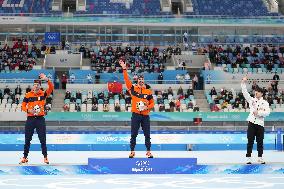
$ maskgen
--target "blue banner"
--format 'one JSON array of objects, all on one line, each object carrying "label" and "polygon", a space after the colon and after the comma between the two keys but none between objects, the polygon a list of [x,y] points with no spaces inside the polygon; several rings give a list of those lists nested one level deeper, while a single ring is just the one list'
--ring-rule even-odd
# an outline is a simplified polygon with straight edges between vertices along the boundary
[{"label": "blue banner", "polygon": [[[207,134],[151,134],[151,140],[152,144],[203,144],[207,145],[212,144],[247,144],[247,137],[245,133],[233,134],[226,134],[222,133],[218,134]],[[124,144],[128,145],[130,140],[130,134],[47,134],[47,140],[48,144],[103,144],[113,145],[116,144]],[[0,134],[0,145],[15,144],[24,144],[24,134]],[[276,134],[265,134],[264,143],[267,144],[275,144]],[[144,144],[145,139],[143,134],[139,134],[137,138],[137,144]],[[33,137],[33,144],[41,144],[37,137]]]},{"label": "blue banner", "polygon": [[60,33],[58,32],[46,32],[45,35],[45,43],[48,44],[56,44],[60,42],[61,41],[60,37]]},{"label": "blue banner", "polygon": [[197,164],[197,158],[158,158],[150,159],[144,158],[126,159],[124,158],[108,159],[88,158],[88,165],[90,170],[93,169],[104,174],[108,173],[109,174],[159,174],[174,173],[181,172],[183,169],[182,168],[190,167]]}]

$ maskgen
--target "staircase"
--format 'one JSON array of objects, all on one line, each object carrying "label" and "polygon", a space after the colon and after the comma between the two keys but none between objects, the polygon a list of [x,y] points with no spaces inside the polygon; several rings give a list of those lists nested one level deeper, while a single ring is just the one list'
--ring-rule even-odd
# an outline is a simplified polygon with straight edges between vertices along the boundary
[{"label": "staircase", "polygon": [[210,112],[210,108],[206,98],[205,95],[204,90],[194,90],[194,97],[196,101],[197,106],[198,106],[200,111],[203,112]]},{"label": "staircase", "polygon": [[63,109],[64,103],[64,99],[66,90],[59,89],[55,89],[57,90],[54,90],[53,94],[52,109],[51,111],[54,112],[61,112]]}]

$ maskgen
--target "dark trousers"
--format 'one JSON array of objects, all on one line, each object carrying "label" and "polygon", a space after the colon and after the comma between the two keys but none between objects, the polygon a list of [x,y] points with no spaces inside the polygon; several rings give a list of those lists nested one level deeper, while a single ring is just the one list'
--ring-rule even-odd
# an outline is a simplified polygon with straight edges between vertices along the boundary
[{"label": "dark trousers", "polygon": [[46,137],[46,127],[45,118],[43,117],[28,117],[25,126],[25,138],[24,153],[24,157],[27,157],[28,155],[33,134],[35,134],[34,133],[35,128],[37,133],[41,144],[42,153],[44,157],[47,157]]},{"label": "dark trousers", "polygon": [[138,134],[140,126],[141,125],[145,138],[145,145],[147,149],[147,151],[150,151],[151,146],[150,137],[150,118],[148,114],[147,116],[134,113],[132,113],[131,122],[131,134],[130,145],[131,151],[134,151],[136,143],[136,138]]},{"label": "dark trousers", "polygon": [[247,137],[248,141],[247,146],[247,152],[246,157],[251,157],[251,155],[255,138],[256,138],[257,145],[258,157],[262,157],[263,153],[263,147],[264,131],[264,127],[260,126],[261,125],[254,124],[250,122],[248,124]]}]

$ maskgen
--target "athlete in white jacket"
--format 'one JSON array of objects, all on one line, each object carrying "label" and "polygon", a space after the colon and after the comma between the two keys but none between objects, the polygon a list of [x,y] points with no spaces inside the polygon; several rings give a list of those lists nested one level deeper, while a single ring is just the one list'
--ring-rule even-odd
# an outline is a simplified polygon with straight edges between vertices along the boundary
[{"label": "athlete in white jacket", "polygon": [[258,155],[258,162],[262,164],[266,164],[262,157],[263,153],[263,149],[264,129],[264,117],[268,116],[270,113],[269,103],[265,100],[263,98],[263,91],[260,87],[256,87],[255,92],[255,98],[251,97],[247,90],[246,85],[247,77],[243,77],[241,84],[242,92],[247,102],[249,103],[250,113],[247,119],[248,123],[247,138],[248,138],[247,149],[247,155],[246,153],[247,160],[247,164],[251,164],[251,155],[255,138],[256,138]]}]

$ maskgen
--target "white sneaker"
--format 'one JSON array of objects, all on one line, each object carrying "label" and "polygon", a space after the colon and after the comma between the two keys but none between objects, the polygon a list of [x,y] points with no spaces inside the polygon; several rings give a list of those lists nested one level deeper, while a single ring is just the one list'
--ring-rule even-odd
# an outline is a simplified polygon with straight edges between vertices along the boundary
[{"label": "white sneaker", "polygon": [[258,163],[263,164],[265,164],[265,162],[263,158],[262,157],[258,157]]},{"label": "white sneaker", "polygon": [[247,164],[252,164],[252,160],[251,157],[247,157],[246,165]]}]

